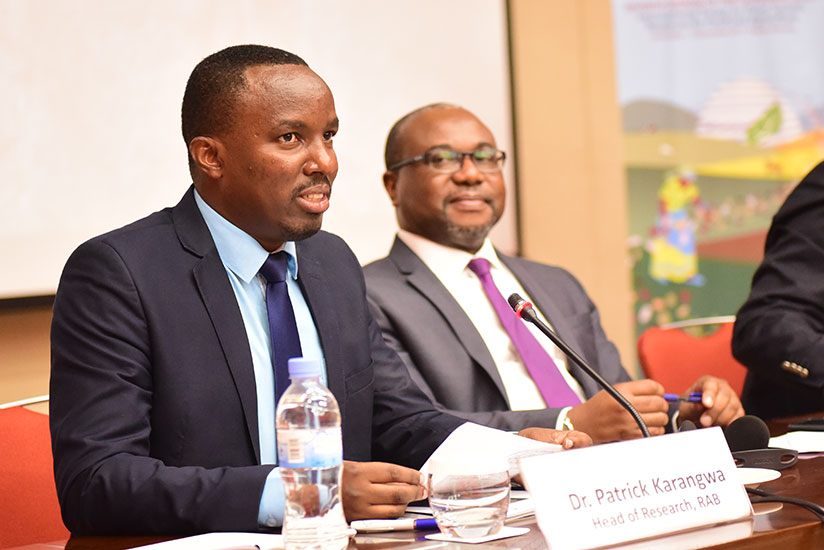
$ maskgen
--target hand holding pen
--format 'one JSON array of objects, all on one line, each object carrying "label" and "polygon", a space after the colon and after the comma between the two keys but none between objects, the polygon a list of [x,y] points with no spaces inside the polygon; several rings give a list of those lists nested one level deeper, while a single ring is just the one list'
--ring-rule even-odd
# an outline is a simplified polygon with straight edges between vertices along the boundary
[{"label": "hand holding pen", "polygon": [[[690,419],[702,428],[716,425],[724,427],[737,418],[744,415],[744,410],[737,394],[726,380],[709,375],[703,375],[691,385],[683,396],[676,396],[678,399],[670,402],[678,402],[681,419]],[[664,398],[669,401],[666,393]]]},{"label": "hand holding pen", "polygon": [[703,398],[703,392],[693,392],[685,396],[680,396],[676,394],[672,393],[665,393],[663,396],[664,399],[669,402],[682,402],[697,403],[701,403]]}]

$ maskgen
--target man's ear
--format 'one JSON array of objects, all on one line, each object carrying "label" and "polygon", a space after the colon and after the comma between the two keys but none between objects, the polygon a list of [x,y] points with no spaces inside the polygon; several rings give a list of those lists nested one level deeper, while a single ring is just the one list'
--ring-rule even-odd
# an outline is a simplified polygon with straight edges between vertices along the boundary
[{"label": "man's ear", "polygon": [[189,152],[194,164],[195,169],[202,172],[211,179],[216,180],[221,179],[223,170],[222,154],[223,148],[220,141],[211,137],[199,136],[192,139],[189,146]]},{"label": "man's ear", "polygon": [[398,207],[397,194],[397,187],[398,173],[391,171],[386,171],[383,175],[383,180],[384,186],[391,200],[393,206]]}]

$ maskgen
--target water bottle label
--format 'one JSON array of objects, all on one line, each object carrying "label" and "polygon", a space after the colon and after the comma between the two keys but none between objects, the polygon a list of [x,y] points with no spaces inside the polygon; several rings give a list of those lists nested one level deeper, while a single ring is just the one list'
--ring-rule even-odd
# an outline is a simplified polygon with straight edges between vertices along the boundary
[{"label": "water bottle label", "polygon": [[320,429],[290,429],[277,431],[279,466],[289,468],[316,468],[336,466],[342,464],[342,446],[341,431],[340,427]]}]

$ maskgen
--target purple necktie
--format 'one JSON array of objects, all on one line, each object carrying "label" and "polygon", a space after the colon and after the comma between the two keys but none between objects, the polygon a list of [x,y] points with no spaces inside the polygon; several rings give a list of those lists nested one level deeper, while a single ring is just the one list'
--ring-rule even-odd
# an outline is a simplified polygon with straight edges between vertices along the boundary
[{"label": "purple necktie", "polygon": [[267,310],[272,348],[272,359],[275,377],[275,403],[277,403],[289,384],[288,363],[289,358],[302,356],[302,352],[293,309],[288,293],[286,280],[287,270],[287,253],[282,251],[269,255],[259,272],[267,280],[266,295]]},{"label": "purple necktie", "polygon": [[483,258],[477,258],[470,261],[468,266],[480,279],[483,289],[496,312],[504,328],[508,334],[548,407],[565,407],[580,404],[581,401],[565,380],[552,359],[529,330],[523,321],[519,319],[503,297],[492,279],[489,261]]}]

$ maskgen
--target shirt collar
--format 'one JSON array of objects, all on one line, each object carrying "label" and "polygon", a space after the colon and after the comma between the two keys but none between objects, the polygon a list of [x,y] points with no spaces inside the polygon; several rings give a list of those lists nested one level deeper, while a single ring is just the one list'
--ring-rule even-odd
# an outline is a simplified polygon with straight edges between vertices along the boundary
[{"label": "shirt collar", "polygon": [[[254,238],[230,222],[209,206],[195,189],[194,194],[196,203],[212,236],[221,259],[225,266],[247,284],[255,277],[270,253],[263,248]],[[284,251],[288,254],[287,266],[289,273],[293,279],[297,279],[298,267],[295,241],[288,241],[279,249]]]},{"label": "shirt collar", "polygon": [[486,238],[482,246],[474,255],[465,251],[440,244],[400,228],[398,234],[399,239],[406,244],[438,277],[459,274],[465,270],[470,260],[477,258],[484,258],[488,260],[493,268],[501,268],[502,264],[490,240]]}]

